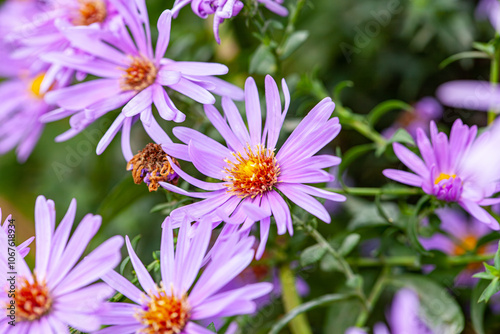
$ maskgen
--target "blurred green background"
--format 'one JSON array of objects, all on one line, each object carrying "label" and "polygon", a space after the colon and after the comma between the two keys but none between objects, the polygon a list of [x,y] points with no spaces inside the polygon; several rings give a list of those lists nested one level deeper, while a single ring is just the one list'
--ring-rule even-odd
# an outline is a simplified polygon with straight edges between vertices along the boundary
[{"label": "blurred green background", "polygon": [[[248,0],[242,14],[222,25],[220,46],[214,42],[211,23],[196,17],[187,6],[172,24],[172,35],[166,57],[176,60],[213,61],[226,64],[230,70],[225,79],[242,87],[247,76],[252,75],[263,92],[264,73],[269,72],[277,79],[286,78],[292,94],[292,103],[288,119],[292,125],[323,97],[332,93],[335,85],[344,80],[353,81],[354,87],[343,90],[342,103],[357,113],[366,113],[377,104],[387,99],[399,99],[411,104],[425,96],[432,96],[439,85],[453,79],[488,79],[489,62],[485,60],[467,60],[455,63],[441,70],[438,64],[452,54],[470,49],[473,41],[489,41],[495,33],[488,22],[480,22],[474,16],[476,1],[456,0],[335,0],[321,0],[307,1],[298,18],[296,30],[310,32],[307,41],[283,61],[278,61],[264,51],[257,55],[258,49],[281,39],[288,19],[279,17],[264,9],[256,13],[252,1]],[[152,260],[151,253],[159,248],[160,235],[159,230],[165,215],[159,211],[151,213],[153,207],[165,203],[167,197],[163,191],[149,193],[145,185],[135,185],[123,159],[118,135],[101,157],[95,154],[96,145],[118,112],[114,111],[96,122],[81,134],[66,142],[56,144],[53,139],[68,128],[68,119],[48,124],[36,148],[26,163],[18,165],[14,151],[0,157],[0,205],[4,215],[12,213],[20,228],[18,239],[24,239],[34,234],[33,222],[35,198],[41,194],[55,201],[58,221],[62,218],[72,197],[78,200],[77,222],[88,212],[103,215],[103,227],[89,247],[94,248],[104,240],[115,234],[143,237],[138,247],[140,256],[146,263]],[[357,186],[379,186],[387,182],[380,172],[389,163],[386,158],[369,156],[359,160],[348,172]],[[214,133],[203,117],[202,107],[174,93],[170,95],[188,117],[183,125]],[[467,122],[485,125],[484,114],[445,109],[443,122],[449,125],[458,116]],[[369,141],[347,129],[331,145],[332,151],[339,147],[343,153],[350,147]],[[317,272],[306,279],[312,287],[312,295],[321,295],[331,280],[332,275]],[[156,20],[163,10],[172,6],[173,1],[147,0],[153,33],[156,34]],[[149,141],[140,124],[135,124],[132,135],[133,151],[141,150]],[[325,235],[333,235],[347,224],[341,215],[335,223],[321,227]],[[334,325],[325,320],[325,312],[310,315],[311,323],[324,323],[327,329]],[[249,21],[262,15],[269,25],[264,32]],[[379,130],[390,125],[397,116],[396,111],[381,119]],[[161,122],[170,135],[173,124]],[[272,247],[291,240],[271,241]],[[284,0],[287,6],[295,5],[296,0]],[[304,244],[298,235],[298,245]],[[188,172],[196,172],[187,165]]]}]

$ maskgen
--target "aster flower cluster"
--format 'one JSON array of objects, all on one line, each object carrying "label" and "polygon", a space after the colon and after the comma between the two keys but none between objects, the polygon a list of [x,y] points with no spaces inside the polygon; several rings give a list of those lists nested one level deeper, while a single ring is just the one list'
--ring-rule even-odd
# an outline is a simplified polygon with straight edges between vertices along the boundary
[{"label": "aster flower cluster", "polygon": [[[424,97],[412,106],[392,100],[364,115],[352,112],[338,97],[342,87],[334,89],[336,102],[322,93],[329,91],[316,81],[298,84],[295,77],[277,80],[270,75],[241,78],[242,88],[224,79],[230,68],[224,64],[170,56],[173,32],[188,4],[200,19],[210,18],[216,43],[221,45],[220,24],[242,14],[258,22],[263,16],[258,7],[266,7],[274,15],[286,17],[289,13],[284,0],[175,0],[171,7],[154,13],[144,0],[8,0],[0,9],[0,76],[0,155],[15,149],[19,162],[27,161],[47,123],[69,119],[67,130],[55,138],[56,143],[75,138],[102,118],[113,120],[96,145],[96,155],[101,155],[120,134],[121,149],[132,190],[167,193],[167,203],[155,207],[164,223],[146,228],[162,237],[151,264],[143,263],[136,243],[127,235],[115,235],[89,251],[103,221],[100,215],[86,214],[76,226],[77,207],[75,198],[58,224],[54,201],[38,196],[34,211],[35,237],[15,241],[16,227],[10,214],[0,229],[0,303],[7,316],[0,318],[0,333],[207,334],[219,329],[230,334],[260,325],[241,316],[255,316],[281,296],[284,304],[276,324],[261,327],[276,334],[287,324],[293,334],[312,334],[305,312],[332,302],[354,302],[360,306],[335,333],[362,334],[372,327],[375,334],[460,333],[464,328],[465,318],[457,301],[433,276],[446,275],[449,268],[457,269],[447,288],[482,287],[476,278],[493,280],[478,300],[489,300],[500,288],[500,251],[497,246],[499,225],[500,183],[500,120],[494,120],[499,102],[496,81],[478,89],[478,82],[448,82],[435,91],[442,104],[463,108],[473,95],[474,108],[489,111],[489,124],[483,128],[459,118],[447,129],[440,123],[444,109],[434,97]],[[253,54],[251,62],[271,63],[299,45],[306,34],[293,30],[304,1],[299,0],[292,10],[281,44],[262,39],[266,55]],[[385,184],[377,188],[347,186],[331,172],[341,175],[367,152],[390,168],[380,168],[375,178]],[[333,293],[326,294],[301,305],[301,298],[317,293],[296,273],[315,267],[327,274]],[[344,128],[358,132],[373,142],[333,155],[334,140],[347,146]],[[385,290],[394,298],[385,323],[370,320]],[[388,129],[377,131],[374,123],[393,106],[407,108]],[[315,100],[306,109],[293,94],[309,84]],[[498,4],[482,1],[478,13],[487,12],[496,29]],[[375,235],[381,244],[367,256],[361,242]],[[145,146],[131,132],[139,121],[149,141]],[[319,231],[331,223],[341,231],[326,239]],[[263,33],[282,23],[255,24]],[[346,203],[331,213],[323,202]],[[381,267],[372,285],[374,271],[365,276],[364,267]],[[372,178],[365,163],[360,163],[363,173]],[[375,197],[372,204],[354,196]],[[128,256],[122,260],[123,243]],[[120,186],[114,195],[124,195]],[[445,306],[437,310],[435,300]],[[335,307],[328,314],[340,313]]]}]

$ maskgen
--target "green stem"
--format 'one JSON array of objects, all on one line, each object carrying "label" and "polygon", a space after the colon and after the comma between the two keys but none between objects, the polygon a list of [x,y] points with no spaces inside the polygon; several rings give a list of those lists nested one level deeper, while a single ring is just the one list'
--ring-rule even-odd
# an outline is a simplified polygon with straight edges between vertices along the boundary
[{"label": "green stem", "polygon": [[340,263],[342,270],[348,280],[353,279],[355,275],[354,274],[350,266],[346,261],[328,242],[316,229],[309,225],[304,225],[306,231],[328,252]]},{"label": "green stem", "polygon": [[[420,267],[420,259],[416,256],[393,256],[395,257],[379,258],[350,258],[346,259],[346,262],[353,266],[362,267],[400,266],[413,268]],[[459,266],[468,264],[488,261],[494,258],[494,254],[485,254],[481,255],[450,256],[443,260],[446,265],[453,266]]]},{"label": "green stem", "polygon": [[[289,313],[294,309],[298,307],[302,304],[300,297],[296,289],[296,281],[294,275],[288,263],[280,267],[280,281],[282,289],[282,298],[284,307],[286,312]],[[302,313],[303,314],[299,314],[290,321],[289,325],[290,331],[294,334],[312,334],[312,331],[308,322],[306,315]]]},{"label": "green stem", "polygon": [[326,190],[342,194],[348,194],[358,196],[366,196],[389,195],[394,195],[398,196],[405,195],[419,195],[424,193],[420,188],[408,188],[404,187],[392,188],[369,188],[355,187],[357,188],[350,187],[346,187],[342,189],[326,188],[324,189]]},{"label": "green stem", "polygon": [[340,119],[341,125],[349,126],[375,143],[379,146],[384,146],[387,144],[387,140],[383,137],[376,131],[365,121],[365,117],[360,115],[356,115],[352,113],[340,106],[337,106],[335,111],[338,115]]},{"label": "green stem", "polygon": [[369,316],[373,310],[373,308],[377,302],[384,288],[389,271],[389,267],[385,266],[382,271],[379,277],[375,283],[369,296],[367,300],[367,307],[362,310],[357,319],[356,324],[357,327],[363,327],[365,324]]},{"label": "green stem", "polygon": [[[491,65],[490,70],[490,83],[494,86],[498,85],[499,80],[499,76],[500,56],[500,46],[499,48],[497,44],[495,47],[495,51],[493,56]],[[491,108],[488,112],[488,124],[492,124],[494,121],[496,117],[496,110],[492,109]],[[496,37],[498,38],[498,33]]]}]

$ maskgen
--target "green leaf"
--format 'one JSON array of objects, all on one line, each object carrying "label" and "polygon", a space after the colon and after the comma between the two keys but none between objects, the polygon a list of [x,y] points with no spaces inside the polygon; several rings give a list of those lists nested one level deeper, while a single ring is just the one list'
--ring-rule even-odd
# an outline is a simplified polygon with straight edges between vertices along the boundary
[{"label": "green leaf", "polygon": [[277,70],[276,60],[274,55],[271,51],[267,45],[261,44],[259,47],[251,57],[250,62],[250,66],[249,71],[252,75],[253,73],[260,74],[272,74]]},{"label": "green leaf", "polygon": [[[494,257],[494,266],[498,274],[500,271],[500,242],[499,242],[497,251]],[[499,276],[500,276],[500,275],[496,275]]]},{"label": "green leaf", "polygon": [[306,248],[301,254],[300,257],[300,262],[302,266],[307,266],[315,263],[320,260],[323,256],[325,254],[326,250],[322,245],[318,244]]},{"label": "green leaf", "polygon": [[344,240],[341,245],[338,251],[342,256],[347,256],[358,244],[360,240],[360,235],[355,233],[351,234],[349,234]]},{"label": "green leaf", "polygon": [[409,134],[407,130],[399,127],[389,141],[391,143],[396,142],[408,144],[415,146],[415,143],[413,137]]},{"label": "green leaf", "polygon": [[451,56],[447,58],[440,63],[439,68],[442,69],[449,65],[450,64],[456,61],[464,59],[478,58],[487,59],[491,57],[487,54],[483,52],[479,51],[467,51],[465,52],[461,52]]},{"label": "green leaf", "polygon": [[324,326],[322,333],[345,333],[349,327],[352,327],[356,322],[358,316],[363,306],[361,305],[359,300],[349,299],[351,300],[346,300],[340,301],[331,305],[328,309],[326,314],[326,318]]},{"label": "green leaf", "polygon": [[376,106],[371,110],[367,116],[368,122],[372,125],[376,124],[379,119],[384,115],[389,112],[393,110],[401,110],[412,111],[413,107],[405,102],[398,100],[388,100],[383,102],[382,102]]},{"label": "green leaf", "polygon": [[418,275],[406,274],[391,278],[390,282],[399,287],[408,287],[417,292],[419,296],[424,317],[431,328],[438,329],[440,334],[455,334],[462,333],[465,323],[465,319],[460,307],[455,299],[450,296],[445,288],[430,278]]},{"label": "green leaf", "polygon": [[499,277],[495,277],[483,292],[480,297],[478,301],[478,302],[482,302],[483,301],[488,302],[491,297],[492,296],[500,291],[500,281],[499,283],[500,278]]},{"label": "green leaf", "polygon": [[304,30],[299,30],[301,31],[296,31],[292,33],[284,43],[282,48],[278,51],[279,56],[280,54],[280,59],[283,60],[287,58],[306,41],[309,35],[309,32]]},{"label": "green leaf", "polygon": [[410,242],[418,252],[427,256],[432,256],[432,254],[423,248],[418,238],[418,228],[420,221],[419,213],[422,208],[430,199],[430,195],[426,195],[421,197],[416,206],[413,213],[409,218],[407,223],[406,232]]},{"label": "green leaf", "polygon": [[478,302],[480,296],[482,292],[487,286],[488,282],[484,280],[480,280],[476,285],[472,291],[471,299],[470,303],[471,313],[471,318],[472,324],[474,329],[477,334],[485,334],[484,329],[484,315],[486,304]]},{"label": "green leaf", "polygon": [[209,330],[215,333],[217,333],[217,331],[213,322],[209,324],[207,328]]},{"label": "green leaf", "polygon": [[474,42],[473,45],[474,48],[487,54],[491,56],[494,55],[495,49],[494,45],[489,43]]},{"label": "green leaf", "polygon": [[[349,222],[348,229],[353,230],[364,227],[383,226],[390,225],[382,215],[381,217],[379,210],[375,204],[359,198],[349,197],[348,201],[345,202],[345,208],[351,213],[352,217],[351,221]],[[397,219],[400,215],[400,211],[396,203],[388,202],[379,204],[388,217],[392,217]]]},{"label": "green leaf", "polygon": [[327,272],[337,271],[342,272],[342,267],[338,260],[332,255],[332,254],[329,253],[325,254],[321,260],[320,265],[321,270]]},{"label": "green leaf", "polygon": [[333,92],[333,97],[334,101],[338,104],[340,104],[341,98],[340,100],[340,95],[343,90],[348,87],[353,87],[354,85],[354,83],[352,81],[348,80],[344,80],[335,85]]}]

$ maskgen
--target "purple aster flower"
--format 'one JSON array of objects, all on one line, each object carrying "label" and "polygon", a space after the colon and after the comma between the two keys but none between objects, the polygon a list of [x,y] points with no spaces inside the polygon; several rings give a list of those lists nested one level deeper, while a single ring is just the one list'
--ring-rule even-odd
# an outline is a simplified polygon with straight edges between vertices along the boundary
[{"label": "purple aster flower", "polygon": [[[111,326],[96,333],[100,334],[123,333],[143,333],[152,334],[156,333],[209,334],[211,331],[199,325],[193,321],[251,313],[256,309],[255,299],[271,291],[272,285],[266,282],[247,285],[243,287],[221,292],[220,290],[244,270],[251,262],[254,256],[253,246],[254,237],[241,239],[235,234],[217,242],[210,251],[210,255],[206,255],[211,235],[211,224],[203,223],[192,226],[186,220],[181,224],[174,253],[174,241],[171,221],[168,216],[164,222],[160,254],[161,282],[157,285],[135,253],[127,236],[126,242],[130,258],[143,292],[116,272],[112,271],[103,276],[103,280],[132,301],[134,303],[109,303],[109,308],[101,313],[103,323]],[[204,263],[207,263],[197,281],[198,274]]]},{"label": "purple aster flower", "polygon": [[[434,234],[431,238],[424,238],[420,237],[419,239],[424,248],[428,250],[432,249],[436,249],[450,255],[462,255],[476,250],[478,240],[485,235],[492,232],[487,226],[476,219],[467,220],[465,216],[460,212],[450,209],[439,209],[435,211],[442,223],[440,228],[449,235],[438,233]],[[478,280],[471,276],[483,268],[482,263],[472,263],[456,278],[455,285],[462,285],[470,286],[474,285]],[[496,248],[495,243],[490,243],[477,248],[477,254],[496,253]]]},{"label": "purple aster flower", "polygon": [[168,45],[170,34],[171,14],[169,10],[163,12],[158,21],[159,35],[155,52],[152,47],[149,20],[144,0],[113,0],[112,3],[124,20],[130,32],[121,25],[114,31],[103,31],[90,26],[64,30],[64,33],[73,46],[89,54],[78,54],[50,53],[43,56],[44,60],[100,77],[100,78],[48,93],[45,99],[62,107],[43,117],[45,121],[52,121],[73,115],[70,120],[71,129],[56,138],[56,142],[66,140],[76,135],[97,119],[110,111],[124,106],[122,111],[97,145],[97,154],[101,154],[120,129],[122,129],[122,147],[125,158],[129,160],[133,157],[129,140],[131,126],[135,120],[140,119],[147,133],[157,142],[170,142],[168,136],[161,130],[152,113],[152,103],[156,106],[161,117],[166,120],[182,122],[186,116],[178,110],[163,87],[168,87],[201,103],[213,104],[215,99],[211,92],[221,95],[228,95],[237,99],[243,99],[243,90],[213,76],[227,73],[227,67],[221,64],[193,62],[177,62],[163,57]]},{"label": "purple aster flower", "polygon": [[[379,323],[375,325],[373,333],[376,334],[390,334],[391,332],[394,334],[434,334],[441,333],[441,331],[431,329],[427,323],[420,309],[420,301],[417,293],[410,289],[405,288],[398,291],[394,298],[389,317],[390,332],[384,323]],[[349,328],[345,334],[366,334],[366,332],[358,328]]]},{"label": "purple aster flower", "polygon": [[477,129],[476,125],[469,128],[458,119],[453,124],[449,138],[443,133],[438,131],[436,124],[432,121],[430,128],[431,142],[422,129],[417,129],[417,145],[424,160],[399,143],[392,144],[397,157],[415,174],[401,170],[387,169],[382,172],[385,176],[396,181],[413,186],[420,187],[428,194],[433,195],[439,200],[447,202],[456,202],[477,219],[486,224],[492,229],[500,229],[499,223],[482,207],[500,202],[499,198],[490,198],[497,190],[497,186],[499,178],[497,165],[498,155],[486,149],[495,145],[492,139],[499,137],[497,130],[488,131],[476,139]]},{"label": "purple aster flower", "polygon": [[384,130],[382,133],[385,138],[391,138],[399,128],[403,128],[407,130],[412,137],[416,138],[416,133],[418,128],[427,129],[429,122],[433,120],[436,121],[442,117],[443,109],[437,100],[431,97],[425,97],[416,102],[412,111],[406,111],[401,114],[392,126]]},{"label": "purple aster flower", "polygon": [[[213,30],[216,41],[220,44],[219,27],[225,20],[233,17],[239,14],[244,5],[240,0],[176,0],[172,9],[173,14],[175,18],[183,7],[190,4],[194,13],[201,18],[205,19],[210,15],[214,15],[213,20]],[[258,2],[263,3],[266,8],[275,13],[281,16],[288,16],[288,11],[283,5],[282,7],[283,0],[257,0]]]},{"label": "purple aster flower", "polygon": [[[12,215],[8,215],[5,220],[0,230],[0,234],[2,234],[2,237],[0,237],[3,240],[8,240],[8,247],[13,247],[8,237],[9,234],[15,236],[15,221],[11,225],[9,221],[12,220]],[[15,247],[18,254],[24,258],[28,254],[30,250],[29,246],[35,238],[33,236]],[[0,223],[2,219],[2,211],[0,207]]]},{"label": "purple aster flower", "polygon": [[[35,208],[36,252],[35,268],[32,273],[23,258],[17,258],[14,271],[8,264],[5,251],[0,253],[0,264],[2,268],[0,275],[2,282],[7,282],[7,278],[11,276],[10,272],[15,271],[14,280],[8,281],[16,286],[14,298],[6,293],[10,288],[6,287],[0,290],[0,304],[9,306],[12,299],[16,302],[15,316],[1,317],[0,322],[0,332],[5,334],[14,333],[35,333],[52,334],[67,333],[70,326],[84,332],[94,331],[100,328],[100,322],[97,313],[102,307],[102,302],[114,293],[105,283],[90,284],[115,267],[121,259],[120,250],[124,239],[120,236],[116,236],[106,241],[77,264],[91,239],[96,233],[101,223],[101,217],[89,214],[84,217],[69,240],[69,238],[76,212],[76,201],[72,200],[69,209],[56,230],[54,202],[39,195]],[[0,244],[2,249],[6,249],[6,241],[0,233]],[[15,320],[15,327],[8,323]]]},{"label": "purple aster flower", "polygon": [[457,108],[486,111],[494,109],[498,110],[500,106],[500,87],[494,86],[489,82],[485,81],[465,80],[457,80],[445,83],[439,86],[436,94],[440,101],[445,105]]},{"label": "purple aster flower", "polygon": [[219,28],[220,24],[224,22],[224,20],[236,16],[240,12],[244,5],[241,1],[237,0],[176,0],[172,9],[174,17],[177,17],[180,9],[190,3],[194,13],[201,18],[205,19],[210,15],[214,15],[213,20],[213,30],[216,41],[220,44]]},{"label": "purple aster flower", "polygon": [[[36,144],[45,126],[39,119],[55,108],[44,101],[44,94],[41,90],[41,85],[47,73],[43,70],[33,73],[26,67],[19,67],[18,62],[12,62],[12,71],[16,74],[0,84],[0,101],[2,101],[2,106],[0,110],[0,154],[3,154],[15,148],[19,162],[23,162],[28,158]],[[66,86],[69,82],[71,73],[67,71],[62,71],[54,78],[53,85],[48,90]],[[9,59],[2,59],[3,62],[9,63]]]},{"label": "purple aster flower", "polygon": [[324,206],[312,196],[338,201],[345,201],[344,196],[317,188],[303,183],[322,183],[332,181],[335,177],[322,169],[340,164],[340,158],[329,155],[314,155],[337,136],[341,128],[338,118],[330,118],[335,106],[330,98],[325,98],[306,116],[276,153],[276,147],[281,128],[287,112],[290,101],[289,91],[284,80],[282,81],[285,104],[283,112],[278,88],[272,77],[267,76],[265,81],[267,116],[263,132],[259,97],[256,85],[252,78],[247,79],[245,87],[246,114],[248,122],[248,130],[233,100],[223,97],[222,102],[225,118],[212,105],[205,105],[205,113],[215,127],[226,141],[227,147],[192,129],[177,126],[173,131],[174,135],[185,144],[168,144],[162,145],[168,154],[182,160],[191,161],[200,172],[209,177],[223,182],[217,183],[200,181],[187,174],[176,166],[171,164],[175,172],[183,179],[207,192],[189,192],[167,183],[160,183],[165,189],[205,200],[173,210],[171,215],[176,221],[187,215],[190,219],[198,221],[207,215],[215,221],[222,220],[234,225],[244,224],[241,231],[249,231],[255,221],[260,220],[261,243],[257,252],[257,259],[262,255],[268,237],[271,215],[275,218],[279,234],[289,233],[293,234],[292,220],[290,210],[281,193],[296,204],[325,222],[329,223],[331,218]]}]

